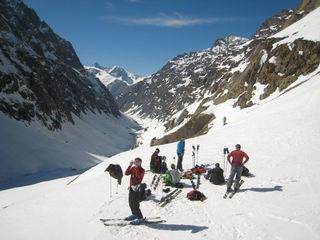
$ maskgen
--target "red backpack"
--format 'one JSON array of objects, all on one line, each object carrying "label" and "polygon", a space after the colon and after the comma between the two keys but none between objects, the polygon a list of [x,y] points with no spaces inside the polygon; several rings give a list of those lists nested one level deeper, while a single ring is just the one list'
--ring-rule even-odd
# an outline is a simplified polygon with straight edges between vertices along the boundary
[{"label": "red backpack", "polygon": [[205,195],[199,191],[195,190],[190,191],[187,195],[187,198],[192,201],[203,201],[207,199]]}]

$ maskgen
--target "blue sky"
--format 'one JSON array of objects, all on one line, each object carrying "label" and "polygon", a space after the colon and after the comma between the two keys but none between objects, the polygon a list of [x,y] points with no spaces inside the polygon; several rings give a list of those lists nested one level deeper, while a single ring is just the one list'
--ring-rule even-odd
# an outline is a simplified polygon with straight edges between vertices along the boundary
[{"label": "blue sky", "polygon": [[210,47],[216,39],[229,35],[234,35],[246,37],[250,37],[265,19],[285,8],[295,8],[300,0],[165,0],[40,0],[23,0],[27,5],[36,10],[37,14],[51,26],[55,32],[72,43],[82,63],[88,65],[98,61],[102,66],[118,65],[141,75],[148,75],[160,69],[165,63],[178,54],[204,49]]}]

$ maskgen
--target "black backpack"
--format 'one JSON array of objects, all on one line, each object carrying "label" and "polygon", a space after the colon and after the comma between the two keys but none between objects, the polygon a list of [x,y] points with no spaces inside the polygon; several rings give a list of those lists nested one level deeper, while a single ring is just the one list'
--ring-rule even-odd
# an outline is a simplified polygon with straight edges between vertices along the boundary
[{"label": "black backpack", "polygon": [[246,176],[249,177],[250,175],[249,169],[247,167],[243,166],[242,176]]},{"label": "black backpack", "polygon": [[138,189],[139,199],[140,202],[146,200],[147,196],[146,195],[146,191],[147,185],[144,183],[142,183]]}]

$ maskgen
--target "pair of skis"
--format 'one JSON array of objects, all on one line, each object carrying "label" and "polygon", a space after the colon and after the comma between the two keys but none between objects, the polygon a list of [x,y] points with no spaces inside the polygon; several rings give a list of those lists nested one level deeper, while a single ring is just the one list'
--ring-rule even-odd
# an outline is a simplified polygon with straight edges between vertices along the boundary
[{"label": "pair of skis", "polygon": [[139,224],[135,224],[135,222],[133,221],[127,221],[123,218],[114,218],[100,219],[101,222],[106,226],[118,226],[120,227],[132,225],[143,225],[154,224],[158,224],[166,222],[165,220],[160,219],[160,217],[155,217],[151,218],[145,218],[144,221],[140,222]]},{"label": "pair of skis", "polygon": [[[195,162],[199,163],[198,162],[198,158],[200,145],[198,144],[196,148],[193,144],[192,149],[193,149],[192,153],[193,161],[193,166],[197,165],[196,164]],[[196,162],[195,160],[196,158]]]},{"label": "pair of skis", "polygon": [[[230,199],[234,197],[234,196],[238,191],[229,192],[227,191],[224,195],[223,197],[224,199],[229,198]],[[241,180],[239,183],[239,189],[241,186],[244,182],[244,180]]]},{"label": "pair of skis", "polygon": [[152,180],[150,187],[154,191],[156,190],[158,186],[160,181],[161,181],[161,174],[159,175],[155,174]]},{"label": "pair of skis", "polygon": [[166,206],[166,205],[179,195],[182,191],[182,189],[178,189],[178,188],[174,190],[168,194],[162,199],[161,200],[159,203],[159,206],[162,207]]}]

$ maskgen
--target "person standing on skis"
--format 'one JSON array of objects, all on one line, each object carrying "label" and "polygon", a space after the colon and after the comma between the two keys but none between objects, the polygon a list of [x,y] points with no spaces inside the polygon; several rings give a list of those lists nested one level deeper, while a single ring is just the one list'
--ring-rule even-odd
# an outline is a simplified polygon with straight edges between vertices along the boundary
[{"label": "person standing on skis", "polygon": [[139,189],[144,176],[145,171],[141,166],[142,161],[141,158],[135,158],[135,160],[130,162],[130,166],[126,169],[125,174],[127,176],[131,175],[130,176],[129,200],[129,205],[132,213],[133,214],[124,219],[128,221],[134,221],[131,223],[137,224],[142,223],[144,220],[143,216],[140,209],[140,198]]},{"label": "person standing on skis", "polygon": [[[235,176],[236,176],[234,186],[234,190],[235,192],[239,190],[239,183],[241,179],[242,172],[244,164],[249,161],[249,156],[243,151],[241,149],[241,145],[237,143],[235,147],[236,149],[229,153],[227,157],[228,162],[231,164],[231,170],[228,181],[227,182],[227,192],[231,192],[232,191],[231,187]],[[231,160],[232,157],[232,162]]]},{"label": "person standing on skis", "polygon": [[182,173],[183,171],[182,163],[185,150],[185,140],[184,138],[180,138],[182,139],[178,142],[177,148],[177,152],[178,158],[177,167]]}]

